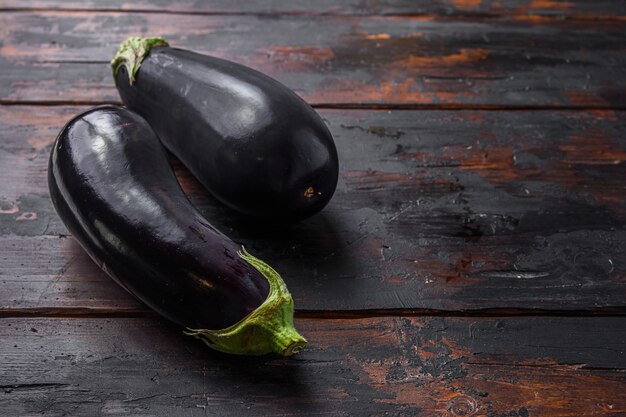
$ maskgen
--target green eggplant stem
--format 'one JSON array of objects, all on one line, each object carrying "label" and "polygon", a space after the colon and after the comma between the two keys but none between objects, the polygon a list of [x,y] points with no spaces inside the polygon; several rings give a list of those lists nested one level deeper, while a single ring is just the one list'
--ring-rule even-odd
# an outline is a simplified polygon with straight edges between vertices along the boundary
[{"label": "green eggplant stem", "polygon": [[249,254],[244,248],[237,254],[267,278],[270,286],[268,297],[261,305],[236,324],[222,330],[194,329],[187,329],[186,334],[200,339],[211,348],[231,354],[248,355],[261,355],[273,352],[283,356],[291,356],[305,347],[307,342],[296,330],[293,323],[294,307],[293,300],[284,282],[278,273],[263,261]]},{"label": "green eggplant stem", "polygon": [[141,64],[152,48],[156,46],[169,46],[168,42],[162,37],[143,38],[139,37],[130,37],[121,43],[114,58],[111,62],[111,67],[115,81],[120,68],[125,67],[127,71],[131,86],[136,78],[136,76]]}]

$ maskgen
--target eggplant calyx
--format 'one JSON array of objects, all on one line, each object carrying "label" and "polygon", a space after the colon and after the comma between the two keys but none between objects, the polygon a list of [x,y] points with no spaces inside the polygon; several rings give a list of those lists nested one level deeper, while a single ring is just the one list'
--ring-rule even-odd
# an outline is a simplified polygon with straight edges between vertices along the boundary
[{"label": "eggplant calyx", "polygon": [[261,305],[237,323],[227,328],[219,330],[197,329],[188,328],[185,334],[199,339],[212,348],[226,353],[244,355],[261,355],[273,352],[285,356],[291,356],[305,347],[307,342],[296,330],[293,323],[294,305],[293,300],[284,282],[278,273],[271,267],[242,248],[238,255],[256,269],[267,278],[270,286],[268,297]]},{"label": "eggplant calyx", "polygon": [[132,85],[141,64],[150,51],[152,47],[159,46],[169,46],[168,42],[162,37],[143,38],[139,37],[130,37],[122,42],[119,47],[115,56],[111,62],[111,66],[114,80],[117,80],[117,74],[123,65],[126,69],[130,80],[130,84]]}]

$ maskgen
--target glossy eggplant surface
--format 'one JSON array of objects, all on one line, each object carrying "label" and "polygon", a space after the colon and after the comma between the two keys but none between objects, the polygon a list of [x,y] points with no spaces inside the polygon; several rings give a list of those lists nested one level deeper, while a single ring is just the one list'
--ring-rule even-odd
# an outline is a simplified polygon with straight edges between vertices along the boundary
[{"label": "glossy eggplant surface", "polygon": [[[96,263],[127,291],[166,318],[186,328],[187,332],[205,341],[211,347],[231,353],[260,354],[271,350],[283,354],[290,354],[304,345],[304,341],[292,327],[293,301],[277,273],[261,261],[242,251],[240,247],[210,224],[190,203],[183,192],[167,159],[166,153],[154,132],[144,119],[129,110],[115,106],[103,106],[89,110],[70,121],[63,129],[54,143],[49,164],[49,189],[56,210],[73,235]],[[252,331],[261,341],[249,336]]]},{"label": "glossy eggplant surface", "polygon": [[290,89],[262,73],[236,63],[171,47],[161,38],[130,38],[122,44],[112,65],[117,87],[124,104],[147,120],[164,144],[214,196],[233,209],[250,216],[280,220],[305,218],[321,210],[331,198],[335,190],[338,177],[338,158],[333,138],[320,116]]}]

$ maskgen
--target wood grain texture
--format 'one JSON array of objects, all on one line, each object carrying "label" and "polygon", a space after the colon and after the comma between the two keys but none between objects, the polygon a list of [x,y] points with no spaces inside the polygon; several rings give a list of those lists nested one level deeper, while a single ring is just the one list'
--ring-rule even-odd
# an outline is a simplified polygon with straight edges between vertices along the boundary
[{"label": "wood grain texture", "polygon": [[6,415],[71,416],[170,416],[174,415],[265,416],[305,415],[310,416],[477,416],[496,417],[561,416],[618,416],[626,414],[626,358],[625,318],[413,319],[397,317],[359,320],[297,320],[297,325],[310,342],[310,347],[291,359],[230,357],[213,352],[169,326],[152,319],[0,319],[0,401],[0,407]]},{"label": "wood grain texture", "polygon": [[17,12],[0,14],[0,34],[3,40],[0,52],[0,100],[5,103],[68,102],[76,103],[118,101],[108,64],[118,44],[129,35],[164,35],[174,45],[240,62],[275,77],[314,104],[324,106],[481,106],[626,108],[626,56],[623,52],[626,41],[626,21],[568,21],[523,15],[502,19],[482,19],[450,20],[428,17],[272,16],[205,16],[144,13]]},{"label": "wood grain texture", "polygon": [[620,19],[624,17],[624,8],[618,1],[604,0],[576,0],[572,1],[536,0],[367,0],[346,0],[339,2],[335,0],[285,0],[266,2],[254,2],[243,0],[215,0],[211,1],[171,0],[143,0],[139,1],[117,0],[32,0],[19,4],[11,0],[0,0],[0,10],[31,10],[35,9],[101,11],[146,11],[160,13],[219,14],[312,14],[335,15],[402,15],[406,16],[427,15],[458,16],[462,18],[469,16],[508,16],[516,14],[523,14],[572,19]]},{"label": "wood grain texture", "polygon": [[[378,310],[382,309],[459,310],[510,309],[568,311],[623,311],[626,288],[626,203],[623,195],[626,184],[626,121],[625,112],[463,111],[375,111],[321,110],[335,138],[342,166],[337,194],[322,213],[301,223],[279,227],[259,225],[237,216],[211,198],[180,164],[173,161],[182,184],[195,204],[220,229],[280,270],[295,298],[299,312]],[[54,211],[48,196],[46,175],[50,145],[63,124],[84,107],[0,106],[0,174],[5,180],[0,188],[0,307],[7,309],[81,308],[135,311],[142,308],[93,264],[67,232]]]}]

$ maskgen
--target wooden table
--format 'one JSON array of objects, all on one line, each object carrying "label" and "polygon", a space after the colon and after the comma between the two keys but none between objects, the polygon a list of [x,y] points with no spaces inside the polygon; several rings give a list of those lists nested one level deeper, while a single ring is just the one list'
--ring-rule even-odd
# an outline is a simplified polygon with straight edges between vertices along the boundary
[{"label": "wooden table", "polygon": [[[0,0],[0,416],[287,416],[485,416],[496,417],[626,415],[626,5],[621,1],[433,0],[367,1],[277,0],[263,4],[243,1],[103,0]],[[241,219],[214,201],[179,164],[174,163],[185,190],[213,223],[280,271],[296,299],[297,325],[311,344],[294,358],[238,358],[212,352],[136,302],[94,265],[64,228],[49,200],[46,173],[51,143],[64,123],[87,106],[119,101],[107,64],[121,40],[137,35],[163,35],[174,45],[238,61],[278,78],[316,107],[330,127],[340,152],[341,172],[337,194],[323,213],[296,225],[271,227]]]}]

